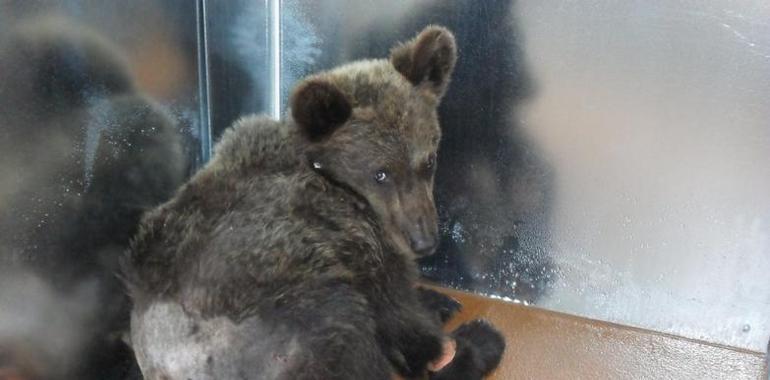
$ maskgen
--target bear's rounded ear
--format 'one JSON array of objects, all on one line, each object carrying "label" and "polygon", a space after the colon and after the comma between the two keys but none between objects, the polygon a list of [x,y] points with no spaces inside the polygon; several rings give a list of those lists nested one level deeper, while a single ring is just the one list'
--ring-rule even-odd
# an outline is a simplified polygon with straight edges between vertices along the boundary
[{"label": "bear's rounded ear", "polygon": [[298,125],[303,134],[311,141],[318,141],[328,136],[338,127],[344,124],[350,117],[352,113],[352,106],[346,97],[334,84],[322,79],[316,78],[304,81],[294,90],[291,100],[291,110],[293,119]]},{"label": "bear's rounded ear", "polygon": [[395,68],[415,86],[423,86],[440,98],[445,92],[456,61],[456,45],[454,35],[447,29],[440,26],[430,25],[409,42],[397,45],[391,51],[390,59]]}]

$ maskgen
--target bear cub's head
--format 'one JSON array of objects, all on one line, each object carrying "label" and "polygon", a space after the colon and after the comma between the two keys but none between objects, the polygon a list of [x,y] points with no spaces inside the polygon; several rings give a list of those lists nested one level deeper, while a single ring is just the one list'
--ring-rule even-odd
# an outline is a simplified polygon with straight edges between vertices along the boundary
[{"label": "bear cub's head", "polygon": [[291,114],[306,141],[305,160],[314,170],[333,182],[361,196],[377,216],[387,239],[400,252],[410,257],[432,255],[438,241],[437,213],[433,197],[433,186],[440,132],[436,109],[447,87],[456,59],[456,47],[453,35],[443,27],[429,26],[409,42],[395,46],[389,59],[359,61],[307,78],[296,87],[291,100]]}]

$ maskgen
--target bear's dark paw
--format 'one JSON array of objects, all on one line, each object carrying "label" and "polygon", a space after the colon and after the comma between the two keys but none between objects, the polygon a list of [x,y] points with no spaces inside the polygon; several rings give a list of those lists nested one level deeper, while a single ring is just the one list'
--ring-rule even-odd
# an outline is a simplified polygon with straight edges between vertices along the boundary
[{"label": "bear's dark paw", "polygon": [[448,321],[457,313],[462,309],[462,305],[456,300],[451,297],[437,291],[428,288],[418,287],[417,290],[421,303],[427,310],[438,318],[442,324],[446,323]]},{"label": "bear's dark paw", "polygon": [[424,376],[429,364],[442,356],[443,352],[443,342],[440,337],[428,334],[417,335],[404,340],[398,349],[396,355],[390,355],[391,362],[396,368],[401,375],[407,378],[418,378]]},{"label": "bear's dark paw", "polygon": [[466,340],[470,345],[478,349],[479,359],[482,364],[482,371],[486,374],[495,369],[499,364],[506,346],[505,339],[499,331],[486,320],[475,320],[462,325],[453,332],[452,336],[456,339]]},{"label": "bear's dark paw", "polygon": [[456,341],[456,351],[455,356],[451,363],[441,370],[431,375],[431,380],[479,380],[496,368],[500,362],[505,348],[505,341],[502,335],[490,324],[483,320],[475,320],[462,325],[451,334]]}]

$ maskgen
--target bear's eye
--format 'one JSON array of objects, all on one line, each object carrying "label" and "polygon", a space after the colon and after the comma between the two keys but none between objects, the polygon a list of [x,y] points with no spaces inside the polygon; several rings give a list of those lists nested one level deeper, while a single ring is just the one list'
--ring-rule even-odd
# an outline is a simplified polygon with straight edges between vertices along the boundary
[{"label": "bear's eye", "polygon": [[374,178],[376,182],[381,184],[385,182],[387,180],[388,176],[387,172],[383,169],[376,171]]}]

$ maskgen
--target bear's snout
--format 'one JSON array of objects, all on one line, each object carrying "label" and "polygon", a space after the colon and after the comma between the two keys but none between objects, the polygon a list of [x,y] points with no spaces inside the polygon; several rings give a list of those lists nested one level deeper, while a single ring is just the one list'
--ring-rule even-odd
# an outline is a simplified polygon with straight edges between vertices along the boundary
[{"label": "bear's snout", "polygon": [[437,235],[437,227],[435,223],[431,223],[425,218],[419,218],[417,222],[412,225],[407,231],[410,245],[412,250],[419,256],[426,256],[430,255],[434,252],[438,242]]}]

